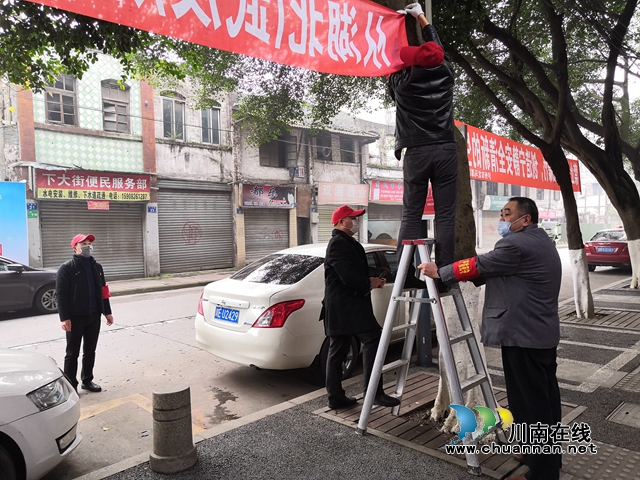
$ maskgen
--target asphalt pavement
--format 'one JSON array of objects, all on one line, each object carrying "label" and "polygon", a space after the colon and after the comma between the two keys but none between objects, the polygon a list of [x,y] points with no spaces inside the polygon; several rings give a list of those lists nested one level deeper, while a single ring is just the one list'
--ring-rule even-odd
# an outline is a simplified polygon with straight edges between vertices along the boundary
[{"label": "asphalt pavement", "polygon": [[[404,479],[421,478],[455,479],[472,478],[462,467],[375,435],[356,435],[354,428],[324,418],[314,413],[326,405],[325,390],[320,389],[307,395],[211,428],[194,437],[198,453],[196,465],[182,472],[168,475],[153,472],[148,464],[149,452],[80,477],[85,480],[110,479],[222,479],[226,480],[300,478]],[[598,308],[599,318],[589,323],[566,316],[562,324],[558,374],[563,401],[587,408],[574,420],[590,425],[593,440],[598,442],[599,454],[565,459],[562,479],[639,478],[640,406],[637,406],[640,390],[640,291],[628,289],[629,280],[615,282],[594,293],[595,305],[606,305],[606,309]],[[110,282],[112,295],[120,295],[201,285],[230,275],[226,272],[209,272],[164,278]],[[501,366],[495,352],[487,351],[487,363],[495,386],[502,386]],[[362,392],[362,376],[344,382],[348,394],[356,395]],[[561,307],[570,308],[571,300],[561,303]]]}]

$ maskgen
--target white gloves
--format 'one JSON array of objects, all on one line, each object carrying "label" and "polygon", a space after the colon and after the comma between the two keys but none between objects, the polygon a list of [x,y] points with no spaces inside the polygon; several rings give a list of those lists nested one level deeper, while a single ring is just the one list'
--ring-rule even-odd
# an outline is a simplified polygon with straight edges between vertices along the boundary
[{"label": "white gloves", "polygon": [[420,4],[418,3],[414,3],[407,5],[405,8],[406,13],[407,13],[411,14],[414,18],[418,18],[420,15],[424,14],[423,10]]}]

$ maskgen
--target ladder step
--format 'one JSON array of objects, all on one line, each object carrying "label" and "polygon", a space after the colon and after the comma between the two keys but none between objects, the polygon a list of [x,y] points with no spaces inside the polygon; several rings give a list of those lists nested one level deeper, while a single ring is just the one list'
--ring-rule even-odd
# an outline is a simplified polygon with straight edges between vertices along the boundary
[{"label": "ladder step", "polygon": [[411,297],[399,296],[395,296],[391,298],[391,301],[401,302],[416,303],[436,303],[436,299],[432,298]]},{"label": "ladder step", "polygon": [[461,383],[461,389],[462,393],[472,389],[484,382],[488,381],[487,375],[482,374],[477,374],[471,377],[470,377]]},{"label": "ladder step", "polygon": [[394,370],[400,367],[409,363],[409,360],[405,359],[399,359],[383,366],[382,369],[382,373],[386,373],[386,372]]},{"label": "ladder step", "polygon": [[407,324],[402,324],[397,326],[392,329],[392,332],[396,333],[395,332],[408,330],[416,327],[416,324],[414,323],[405,323]]},{"label": "ladder step", "polygon": [[453,345],[457,343],[461,342],[474,337],[474,335],[473,331],[462,331],[462,332],[455,334],[451,335],[450,340],[450,344]]}]

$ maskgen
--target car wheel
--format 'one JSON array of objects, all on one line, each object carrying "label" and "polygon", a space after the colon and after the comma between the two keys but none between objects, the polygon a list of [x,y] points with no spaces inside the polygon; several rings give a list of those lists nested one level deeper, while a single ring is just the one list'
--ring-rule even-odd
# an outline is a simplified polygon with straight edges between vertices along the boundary
[{"label": "car wheel", "polygon": [[55,287],[56,286],[50,285],[43,287],[36,293],[34,300],[34,305],[40,313],[56,313],[58,308]]},{"label": "car wheel", "polygon": [[595,271],[596,267],[596,265],[589,264],[588,267],[588,271],[592,272]]},{"label": "car wheel", "polygon": [[6,450],[0,445],[0,472],[2,472],[2,478],[6,480],[16,480],[17,478],[16,468],[12,458]]},{"label": "car wheel", "polygon": [[[342,380],[344,380],[351,377],[357,365],[359,355],[360,347],[359,343],[354,336],[352,337],[348,354],[342,366]],[[326,377],[326,365],[328,356],[329,344],[329,339],[326,338],[321,349],[319,356],[319,375],[323,382]]]}]

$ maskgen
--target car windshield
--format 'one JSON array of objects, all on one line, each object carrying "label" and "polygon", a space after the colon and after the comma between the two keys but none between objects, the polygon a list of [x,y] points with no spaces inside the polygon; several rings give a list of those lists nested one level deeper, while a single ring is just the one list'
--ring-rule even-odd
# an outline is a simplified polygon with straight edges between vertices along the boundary
[{"label": "car windshield", "polygon": [[626,241],[626,233],[622,230],[607,230],[603,231],[598,231],[591,239],[591,241]]},{"label": "car windshield", "polygon": [[247,281],[257,283],[290,285],[298,282],[324,263],[324,259],[320,257],[295,254],[272,254],[248,265],[230,277],[231,279]]}]

